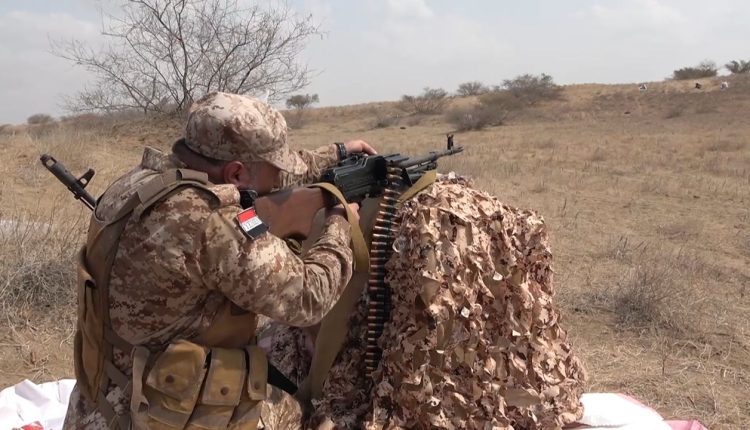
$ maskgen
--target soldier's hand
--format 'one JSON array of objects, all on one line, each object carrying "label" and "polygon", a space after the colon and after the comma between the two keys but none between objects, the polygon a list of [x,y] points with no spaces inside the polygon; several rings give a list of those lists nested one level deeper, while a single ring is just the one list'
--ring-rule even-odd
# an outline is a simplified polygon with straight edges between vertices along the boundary
[{"label": "soldier's hand", "polygon": [[357,203],[349,203],[348,205],[351,210],[353,214],[355,219],[351,221],[358,223],[359,223],[360,218],[359,213],[360,205]]},{"label": "soldier's hand", "polygon": [[[327,210],[326,216],[337,215],[341,216],[346,217],[347,213],[343,206],[344,205],[339,204],[333,207],[332,207]],[[359,214],[358,212],[360,207],[358,203],[349,203],[348,205],[352,212],[355,219],[351,221],[359,223]]]},{"label": "soldier's hand", "polygon": [[369,155],[376,155],[377,153],[373,147],[363,140],[356,139],[358,140],[353,140],[343,143],[346,149],[348,154],[365,153]]}]

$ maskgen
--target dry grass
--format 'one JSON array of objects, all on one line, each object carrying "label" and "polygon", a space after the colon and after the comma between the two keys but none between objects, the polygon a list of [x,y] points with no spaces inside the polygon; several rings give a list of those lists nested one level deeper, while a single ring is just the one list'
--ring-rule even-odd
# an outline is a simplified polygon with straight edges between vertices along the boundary
[{"label": "dry grass", "polygon": [[[590,391],[621,391],[638,397],[668,418],[697,418],[711,428],[746,428],[750,418],[750,289],[750,143],[750,126],[745,117],[750,107],[750,80],[733,80],[729,91],[722,92],[709,80],[701,93],[692,90],[690,83],[668,82],[650,84],[647,92],[639,92],[636,86],[577,85],[565,88],[564,98],[514,115],[504,126],[457,134],[455,139],[466,151],[441,163],[441,171],[454,170],[474,177],[477,185],[511,205],[535,209],[546,218],[552,241],[559,302],[576,351],[584,358],[591,376]],[[0,135],[0,155],[3,159],[0,207],[16,207],[11,217],[36,220],[62,204],[79,223],[85,212],[45,170],[37,166],[39,152],[50,151],[80,175],[88,165],[98,170],[91,187],[97,196],[110,180],[137,163],[144,144],[166,149],[179,135],[179,122],[164,123],[153,120],[74,129],[65,121],[48,135],[32,135],[16,129]],[[376,122],[398,111],[393,103],[371,103],[307,111],[305,128],[291,131],[293,145],[312,147],[353,138],[364,138],[385,154],[393,152],[415,155],[445,146],[445,133],[454,128],[439,116],[408,116],[378,128]],[[41,380],[54,376],[71,375],[69,331],[56,329],[27,306],[0,330],[1,383],[10,384],[26,376]],[[58,267],[39,258],[37,267],[54,273],[66,264],[75,249],[61,251]],[[46,314],[70,320],[74,309],[61,306]],[[20,303],[44,303],[43,298],[14,295]],[[472,104],[474,98],[451,99],[451,107]],[[54,248],[57,238],[46,237],[34,239]],[[69,198],[62,203],[51,198],[57,193]],[[678,105],[681,114],[663,118]],[[34,250],[26,250],[27,261],[34,261]],[[5,255],[23,253],[14,248]]]},{"label": "dry grass", "polygon": [[11,211],[4,211],[0,223],[0,252],[4,257],[0,265],[0,307],[5,315],[12,315],[15,309],[54,310],[67,309],[73,304],[74,294],[74,273],[70,270],[74,262],[71,250],[76,249],[80,243],[84,230],[83,219],[79,217],[66,217],[61,208],[63,201],[48,209],[40,209],[46,213],[38,214],[33,212]]},{"label": "dry grass", "polygon": [[648,330],[663,330],[673,337],[700,337],[714,321],[701,311],[708,301],[701,284],[708,270],[705,262],[699,257],[681,251],[671,252],[667,249],[651,248],[646,246],[637,251],[617,251],[616,255],[628,256],[627,269],[616,282],[604,290],[600,295],[607,307],[612,309],[622,325],[637,332]]}]

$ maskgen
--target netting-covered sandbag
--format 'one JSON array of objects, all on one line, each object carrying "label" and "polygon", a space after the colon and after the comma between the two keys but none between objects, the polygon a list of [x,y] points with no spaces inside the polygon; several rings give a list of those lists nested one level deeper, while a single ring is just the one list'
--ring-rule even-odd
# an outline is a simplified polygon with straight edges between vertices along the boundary
[{"label": "netting-covered sandbag", "polygon": [[516,429],[559,428],[580,418],[583,411],[579,400],[585,383],[585,371],[573,352],[558,319],[559,314],[552,302],[554,291],[549,243],[544,222],[535,212],[516,209],[473,187],[468,180],[451,175],[442,177],[431,187],[406,203],[399,212],[394,254],[386,266],[392,295],[391,317],[379,341],[384,350],[380,366],[371,380],[364,373],[366,311],[363,299],[351,317],[349,335],[325,385],[323,399],[314,402],[315,411],[309,424],[313,427],[328,420],[341,428],[469,428]]}]

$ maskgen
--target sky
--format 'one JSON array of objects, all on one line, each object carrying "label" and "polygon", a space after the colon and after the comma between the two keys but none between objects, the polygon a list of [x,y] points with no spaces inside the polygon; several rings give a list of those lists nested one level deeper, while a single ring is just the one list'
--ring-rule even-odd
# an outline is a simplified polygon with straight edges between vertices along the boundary
[{"label": "sky", "polygon": [[[632,83],[663,80],[676,69],[710,59],[721,65],[733,59],[750,59],[750,2],[743,0],[564,0],[460,0],[288,0],[289,5],[301,13],[310,13],[325,33],[311,38],[299,58],[317,72],[310,85],[301,92],[319,94],[319,107],[398,99],[404,94],[418,94],[426,86],[454,91],[461,82],[478,80],[491,86],[524,73],[549,73],[558,84],[589,83]],[[50,40],[75,38],[95,45],[103,42],[99,7],[116,8],[116,0],[0,0],[0,123],[22,123],[32,114],[64,115],[60,96],[74,93],[93,79],[86,71],[51,54]]]}]

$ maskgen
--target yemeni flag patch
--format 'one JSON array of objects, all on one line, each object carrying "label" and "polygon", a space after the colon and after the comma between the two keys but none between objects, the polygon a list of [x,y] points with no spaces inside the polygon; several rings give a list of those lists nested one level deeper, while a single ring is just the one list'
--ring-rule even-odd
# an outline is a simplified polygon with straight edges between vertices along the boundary
[{"label": "yemeni flag patch", "polygon": [[255,239],[268,230],[268,226],[262,221],[255,211],[254,207],[251,207],[239,213],[236,218],[241,229],[245,234],[245,235],[251,239]]}]

